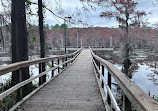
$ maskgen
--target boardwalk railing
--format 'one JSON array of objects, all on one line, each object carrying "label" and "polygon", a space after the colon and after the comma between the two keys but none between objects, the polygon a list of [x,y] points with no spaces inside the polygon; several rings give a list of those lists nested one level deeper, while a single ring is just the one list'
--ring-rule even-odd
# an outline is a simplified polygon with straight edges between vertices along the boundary
[{"label": "boardwalk railing", "polygon": [[[103,90],[105,85],[107,92],[107,100],[109,105],[112,103],[116,111],[120,111],[120,109],[118,106],[118,104],[111,91],[111,78],[113,77],[116,82],[123,92],[123,108],[122,106],[123,111],[133,111],[131,108],[131,104],[134,106],[133,109],[136,108],[136,111],[158,111],[158,103],[154,100],[148,95],[140,88],[133,82],[123,73],[116,68],[109,62],[108,62],[105,60],[94,54],[92,50],[91,49],[91,53],[93,58],[92,60],[96,70],[97,70],[99,80],[101,77],[101,79],[102,86]],[[108,72],[107,74],[108,75],[104,75],[104,68],[106,68]],[[105,76],[107,76],[108,79],[106,83],[106,80],[104,78]],[[100,70],[101,68],[101,72]]]},{"label": "boardwalk railing", "polygon": [[[61,66],[65,66],[63,67],[66,68],[68,64],[73,62],[80,53],[82,50],[83,49],[79,49],[79,50],[71,54],[61,55],[57,55],[53,57],[49,57],[35,60],[31,60],[20,62],[14,63],[2,68],[0,68],[0,76],[10,72],[17,71],[17,69],[20,73],[22,71],[19,71],[23,68],[36,64],[44,63],[49,62],[51,62],[52,66],[51,68],[45,71],[34,77],[32,77],[24,81],[22,81],[9,89],[0,94],[0,100],[1,100],[18,89],[25,85],[26,85],[36,79],[43,76],[44,75],[45,75],[49,72],[53,73],[52,74],[52,77],[54,77],[54,70],[57,69],[58,69],[58,74],[60,71],[59,67],[60,68]],[[54,61],[56,60],[57,65],[55,67],[54,65]],[[38,89],[41,88],[42,84],[41,86],[40,85]],[[62,63],[60,63],[60,60],[62,60]],[[17,95],[20,96],[22,95]]]}]

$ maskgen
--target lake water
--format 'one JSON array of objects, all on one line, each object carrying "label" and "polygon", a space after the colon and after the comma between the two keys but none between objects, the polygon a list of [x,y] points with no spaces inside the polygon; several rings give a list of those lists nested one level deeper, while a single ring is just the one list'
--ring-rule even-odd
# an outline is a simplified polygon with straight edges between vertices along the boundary
[{"label": "lake water", "polygon": [[[158,94],[158,53],[154,52],[155,51],[144,50],[138,49],[140,50],[135,50],[134,54],[131,58],[133,64],[132,65],[129,72],[130,72],[131,76],[131,80],[134,82],[143,90],[148,94],[150,91],[151,96]],[[120,57],[121,55],[119,50],[115,51],[114,50],[113,58],[110,60],[114,65],[117,69],[122,70],[122,62]],[[115,82],[114,80],[111,81]],[[107,78],[106,76],[105,78]]]},{"label": "lake water", "polygon": [[[130,79],[134,82],[142,89],[148,94],[150,90],[150,94],[153,95],[158,94],[158,74],[153,73],[155,72],[155,69],[150,67],[145,64],[138,64],[138,66],[139,68],[132,73],[132,78]],[[117,64],[114,66],[120,70],[122,69],[122,66]]]}]

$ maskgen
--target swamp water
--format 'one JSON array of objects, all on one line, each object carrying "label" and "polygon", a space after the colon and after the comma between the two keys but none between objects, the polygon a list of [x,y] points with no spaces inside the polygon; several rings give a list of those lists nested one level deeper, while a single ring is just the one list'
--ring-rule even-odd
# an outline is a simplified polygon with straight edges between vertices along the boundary
[{"label": "swamp water", "polygon": [[[134,54],[135,55],[131,57],[132,65],[129,72],[130,74],[130,79],[134,82],[144,91],[148,94],[150,93],[151,96],[156,95],[158,94],[158,53],[156,53],[156,52],[143,49],[138,49],[140,50],[135,50]],[[109,61],[113,63],[115,67],[119,70],[122,70],[122,61],[120,61],[124,59],[120,59],[120,51],[118,50],[113,52],[113,57]],[[116,83],[114,79],[112,79],[112,81],[114,84]],[[115,85],[112,85],[112,87],[115,91]],[[103,58],[108,55],[101,55]],[[107,73],[107,71],[105,68],[105,74],[106,75]],[[105,78],[106,81],[107,79],[107,77],[105,76]]]}]

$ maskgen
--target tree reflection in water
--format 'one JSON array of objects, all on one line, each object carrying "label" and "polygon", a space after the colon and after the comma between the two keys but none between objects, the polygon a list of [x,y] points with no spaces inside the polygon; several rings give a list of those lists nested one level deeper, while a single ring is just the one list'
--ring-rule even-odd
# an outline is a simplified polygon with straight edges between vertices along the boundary
[{"label": "tree reflection in water", "polygon": [[[158,62],[158,57],[157,53],[150,54],[152,53],[148,52],[144,52],[144,55],[139,55],[138,53],[140,52],[135,52],[135,53],[131,60],[132,62],[131,66],[124,67],[122,60],[119,54],[120,53],[116,54],[114,53],[111,58],[110,60],[106,58],[104,58],[108,56],[100,55],[98,55],[112,63],[123,72],[134,82],[148,94],[150,91],[151,95],[151,96],[156,95],[158,90],[158,70],[157,66]],[[114,95],[117,101],[117,102],[121,109],[122,109],[122,102],[123,98],[122,97],[123,93],[115,81],[112,81],[112,92]],[[133,111],[135,111],[134,107],[132,106]]]}]

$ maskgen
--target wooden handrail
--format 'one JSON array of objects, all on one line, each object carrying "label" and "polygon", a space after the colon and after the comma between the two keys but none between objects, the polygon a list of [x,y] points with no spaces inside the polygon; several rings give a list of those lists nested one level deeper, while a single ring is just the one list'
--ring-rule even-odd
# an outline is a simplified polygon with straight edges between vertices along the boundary
[{"label": "wooden handrail", "polygon": [[105,86],[107,90],[109,95],[110,95],[111,100],[113,101],[114,107],[116,111],[121,111],[116,101],[116,100],[113,95],[111,90],[108,85],[104,77],[100,72],[99,69],[96,64],[93,58],[92,63],[93,61],[95,68],[96,66],[97,71],[101,77],[101,79],[102,79]]},{"label": "wooden handrail", "polygon": [[14,63],[4,67],[0,68],[0,76],[13,71],[26,67],[32,65],[41,63],[50,61],[56,59],[60,59],[61,58],[73,56],[78,53],[78,52],[82,50],[82,48],[80,49],[75,52],[71,54],[61,55],[56,55],[53,57],[48,57],[35,60],[31,60],[19,62]]},{"label": "wooden handrail", "polygon": [[[40,63],[53,60],[56,59],[62,58],[65,57],[69,57],[74,56],[73,58],[62,63],[57,65],[57,66],[51,68],[46,71],[45,71],[34,77],[32,77],[26,80],[19,83],[7,90],[0,94],[0,100],[1,100],[18,89],[29,83],[34,80],[40,77],[41,77],[51,71],[60,67],[61,66],[71,62],[76,59],[76,58],[80,53],[82,49],[82,48],[77,51],[71,54],[62,55],[54,57],[48,58],[44,58],[41,60],[42,59],[27,61],[21,62],[12,64],[4,68],[1,68],[0,71],[2,71],[1,74],[5,74],[4,73],[13,71],[17,70],[21,70],[21,68],[26,67],[31,65]],[[12,69],[9,69],[10,68]]]},{"label": "wooden handrail", "polygon": [[115,80],[118,84],[119,86],[126,96],[130,101],[137,109],[137,111],[158,111],[158,103],[147,94],[133,82],[123,73],[119,70],[111,63],[94,54],[92,50],[91,51],[92,57],[95,59],[101,64],[106,67],[106,68],[110,74]]},{"label": "wooden handrail", "polygon": [[54,67],[49,69],[46,71],[45,71],[34,77],[32,77],[28,79],[17,84],[4,92],[0,94],[0,100],[1,100],[7,96],[15,91],[25,85],[38,78],[42,76],[55,69],[56,69],[62,65],[63,65],[72,61],[76,58],[75,57],[69,60]]}]

